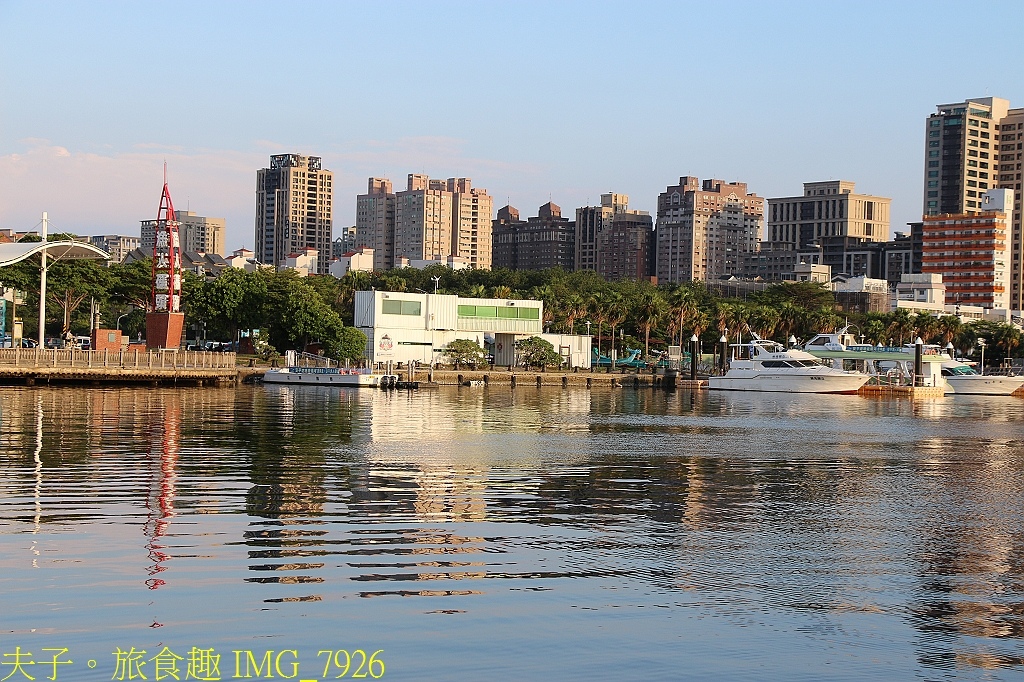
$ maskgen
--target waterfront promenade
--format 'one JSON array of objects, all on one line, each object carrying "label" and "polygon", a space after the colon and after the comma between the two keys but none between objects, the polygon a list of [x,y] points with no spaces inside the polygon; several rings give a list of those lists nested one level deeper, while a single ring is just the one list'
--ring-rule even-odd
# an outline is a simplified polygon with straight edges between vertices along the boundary
[{"label": "waterfront promenade", "polygon": [[222,385],[233,384],[240,379],[235,353],[192,351],[146,351],[137,349],[121,351],[97,351],[66,349],[15,349],[0,349],[0,383],[31,385],[39,383],[130,383],[156,385]]}]

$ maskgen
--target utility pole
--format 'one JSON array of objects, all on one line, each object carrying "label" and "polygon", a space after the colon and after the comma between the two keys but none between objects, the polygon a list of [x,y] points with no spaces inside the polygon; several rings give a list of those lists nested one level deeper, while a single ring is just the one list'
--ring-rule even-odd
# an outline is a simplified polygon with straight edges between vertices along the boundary
[{"label": "utility pole", "polygon": [[48,221],[47,211],[42,212],[41,235],[44,248],[41,254],[40,281],[39,316],[38,333],[38,340],[39,348],[45,348],[45,324],[46,302],[47,270],[47,253],[45,247],[47,241]]}]

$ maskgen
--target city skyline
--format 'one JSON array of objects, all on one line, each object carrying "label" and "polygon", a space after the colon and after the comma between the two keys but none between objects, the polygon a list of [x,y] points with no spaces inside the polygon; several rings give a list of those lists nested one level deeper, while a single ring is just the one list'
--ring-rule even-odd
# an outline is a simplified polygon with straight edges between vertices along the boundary
[{"label": "city skyline", "polygon": [[[160,16],[170,33],[188,37],[180,49],[149,51],[144,45],[157,9],[103,5],[92,7],[0,2],[0,55],[8,66],[0,78],[6,95],[0,106],[0,228],[30,229],[46,209],[57,229],[85,234],[132,233],[139,220],[155,216],[164,159],[176,205],[227,220],[226,248],[253,247],[253,175],[272,153],[315,154],[334,172],[335,228],[356,224],[355,200],[369,178],[426,172],[436,177],[468,176],[494,196],[494,204],[527,207],[553,201],[567,209],[598,204],[601,193],[624,192],[635,209],[656,212],[658,192],[683,174],[741,182],[762,197],[787,196],[805,181],[850,180],[864,193],[892,198],[892,230],[921,218],[923,122],[940,103],[990,95],[1024,102],[1024,84],[1015,65],[1013,41],[993,41],[985,70],[954,62],[934,70],[934,41],[958,6],[951,3],[864,4],[849,7],[746,3],[726,16],[700,5],[653,4],[640,11],[614,4],[521,5],[517,8],[396,5],[384,31],[360,32],[355,27],[378,21],[371,9],[348,5],[308,4],[323,19],[312,25],[258,3],[240,14],[230,6],[182,4]],[[257,58],[277,36],[305,33],[320,52],[294,86],[317,87],[317,105],[275,107],[264,88],[293,67]],[[408,64],[459,62],[451,78],[473,84],[472,104],[452,101],[450,89],[430,87]],[[1024,18],[1024,8],[1010,2],[986,5],[1006,26]],[[643,42],[644,48],[620,53],[600,47],[625,38]],[[374,91],[370,74],[386,76],[379,87],[398,99],[352,96]],[[518,49],[510,60],[501,40],[486,39],[500,30],[515,38]],[[685,27],[714,21],[722,30],[680,36]],[[872,31],[844,41],[842,26],[871,25]],[[800,49],[779,36],[801,34]],[[47,35],[45,50],[34,47],[37,35]],[[585,106],[600,91],[601,106]],[[673,75],[679,62],[696,65]],[[451,41],[456,30],[474,38]]]}]

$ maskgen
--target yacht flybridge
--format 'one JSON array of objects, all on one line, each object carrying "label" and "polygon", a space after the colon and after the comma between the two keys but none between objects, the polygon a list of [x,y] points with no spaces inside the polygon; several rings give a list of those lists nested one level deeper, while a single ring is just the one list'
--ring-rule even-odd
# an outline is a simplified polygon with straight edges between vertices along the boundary
[{"label": "yacht flybridge", "polygon": [[788,349],[776,342],[755,337],[749,342],[731,345],[732,353],[727,372],[721,376],[709,377],[709,388],[715,390],[758,391],[804,393],[855,393],[870,379],[867,374],[843,370],[823,364],[818,358],[802,350]]}]

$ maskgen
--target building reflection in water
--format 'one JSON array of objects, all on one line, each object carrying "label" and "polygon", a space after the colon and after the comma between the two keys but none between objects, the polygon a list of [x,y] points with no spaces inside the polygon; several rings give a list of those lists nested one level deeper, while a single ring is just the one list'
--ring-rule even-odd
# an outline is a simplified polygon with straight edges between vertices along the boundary
[{"label": "building reflection in water", "polygon": [[[1023,666],[1024,658],[1011,643],[1024,639],[1024,605],[1012,596],[1020,592],[1020,577],[1024,571],[1024,537],[1006,510],[1021,508],[1020,441],[997,439],[974,443],[969,456],[964,458],[960,439],[932,438],[921,442],[921,449],[929,455],[917,466],[921,493],[938,512],[928,516],[928,524],[916,529],[919,537],[912,556],[918,567],[919,595],[911,609],[911,621],[920,633],[918,658],[923,665],[948,669],[966,665],[990,669]],[[1012,645],[1009,650],[999,651],[1001,641]]]},{"label": "building reflection in water", "polygon": [[[264,599],[265,603],[314,602],[323,600],[322,594],[305,592],[305,586],[323,583],[325,563],[319,559],[327,554],[327,518],[333,514],[327,507],[328,446],[349,440],[352,407],[339,391],[315,387],[275,387],[253,393],[252,398],[260,402],[261,419],[249,425],[244,437],[247,446],[248,476],[251,485],[245,499],[247,515],[252,519],[243,535],[250,561],[248,582],[273,586],[280,591]],[[292,586],[299,586],[300,594],[291,593]]]}]

